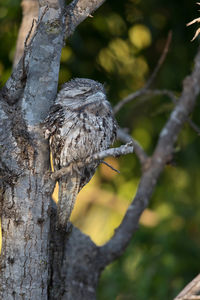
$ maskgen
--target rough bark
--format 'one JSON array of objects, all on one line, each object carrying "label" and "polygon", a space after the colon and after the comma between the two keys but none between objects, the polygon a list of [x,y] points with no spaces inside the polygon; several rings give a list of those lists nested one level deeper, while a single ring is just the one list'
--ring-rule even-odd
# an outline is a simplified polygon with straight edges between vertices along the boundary
[{"label": "rough bark", "polygon": [[[36,20],[38,16],[39,5],[38,4],[38,0],[23,0],[21,3],[23,16],[21,24],[18,35],[18,39],[17,39],[15,55],[13,65],[15,67],[19,61],[23,54],[24,48],[24,42],[27,36],[32,24],[34,18]],[[32,33],[33,35],[33,30]]]},{"label": "rough bark", "polygon": [[[49,158],[47,142],[43,139],[43,132],[41,124],[56,96],[61,52],[66,34],[66,10],[72,17],[74,9],[76,13],[76,24],[70,24],[74,28],[81,22],[77,22],[79,16],[83,20],[88,15],[81,16],[85,5],[78,9],[80,3],[75,0],[67,11],[62,1],[50,0],[48,1],[39,1],[39,17],[35,32],[27,44],[23,55],[1,92],[0,113],[1,132],[0,139],[0,172],[1,180],[0,191],[2,227],[2,250],[0,264],[0,299],[49,299],[51,292],[56,288],[58,279],[54,281],[49,280],[56,271],[57,267],[53,262],[53,258],[58,259],[55,248],[49,252],[50,240],[58,239],[60,233],[50,232],[50,195],[44,187],[45,176],[44,175],[49,168]],[[91,11],[98,7],[96,2],[90,7]],[[52,189],[55,184],[52,180]],[[59,287],[63,286],[60,281]],[[62,246],[59,251],[64,247],[62,242]],[[51,266],[55,265],[55,269]],[[70,293],[74,293],[73,289]]]},{"label": "rough bark", "polygon": [[93,243],[89,237],[73,226],[68,234],[61,232],[55,231],[55,214],[54,212],[51,222],[51,246],[50,254],[52,265],[49,288],[49,299],[61,299],[65,300],[74,299],[81,299],[85,300],[89,299],[94,300],[96,299],[96,289],[100,273],[101,265],[101,260],[99,260],[99,248]]},{"label": "rough bark", "polygon": [[[16,166],[16,172],[19,168],[19,172],[15,176],[10,172],[10,181],[3,181],[2,226],[3,243],[2,247],[0,279],[1,283],[0,288],[0,299],[47,299],[48,295],[47,293],[49,266],[49,201],[50,197],[43,190],[42,178],[44,173],[49,168],[48,149],[47,144],[43,137],[42,129],[40,124],[46,114],[56,95],[59,69],[59,64],[61,51],[63,44],[65,29],[62,4],[51,1],[45,2],[40,1],[40,15],[42,15],[48,3],[48,8],[40,21],[36,34],[25,56],[21,61],[17,68],[21,67],[23,76],[25,75],[23,86],[19,84],[13,91],[13,94],[20,90],[20,92],[15,99],[15,104],[9,107],[7,114],[8,119],[6,125],[2,124],[5,131],[5,126],[9,127],[8,135],[5,141],[2,135],[2,143],[10,155],[6,168],[9,170]],[[9,82],[17,83],[14,74]],[[1,157],[5,156],[3,147],[1,149]],[[6,91],[4,89],[3,94],[5,100]],[[13,145],[9,152],[9,145]],[[5,168],[1,171],[4,172]],[[12,97],[12,91],[10,93]]]},{"label": "rough bark", "polygon": [[33,298],[38,299],[42,296],[45,300],[45,285],[47,285],[48,263],[48,246],[47,242],[49,224],[48,209],[48,202],[42,192],[41,179],[41,175],[48,166],[48,159],[43,159],[40,163],[40,170],[36,170],[33,163],[39,159],[36,156],[36,149],[38,149],[38,143],[34,144],[32,139],[26,130],[26,126],[21,117],[21,112],[18,107],[10,107],[5,103],[1,102],[1,120],[0,155],[1,159],[0,168],[2,182],[1,187],[1,207],[2,229],[2,249],[0,265],[1,265],[0,274],[0,299],[29,299]]}]

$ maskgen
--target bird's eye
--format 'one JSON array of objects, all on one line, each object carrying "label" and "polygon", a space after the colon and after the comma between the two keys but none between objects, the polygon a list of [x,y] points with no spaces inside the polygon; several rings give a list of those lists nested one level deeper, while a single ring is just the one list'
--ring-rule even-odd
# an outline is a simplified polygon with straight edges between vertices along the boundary
[{"label": "bird's eye", "polygon": [[91,88],[89,87],[82,87],[79,89],[83,92],[87,92],[91,90]]}]

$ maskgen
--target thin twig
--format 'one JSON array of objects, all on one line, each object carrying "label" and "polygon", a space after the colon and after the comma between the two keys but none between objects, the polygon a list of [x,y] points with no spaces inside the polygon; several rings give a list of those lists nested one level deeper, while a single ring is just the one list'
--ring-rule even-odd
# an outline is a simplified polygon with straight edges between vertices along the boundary
[{"label": "thin twig", "polygon": [[[176,106],[178,99],[175,95],[174,92],[173,92],[169,90],[147,90],[146,92],[147,96],[150,95],[150,96],[153,95],[165,95],[169,97]],[[199,137],[200,135],[200,128],[189,118],[191,117],[187,117],[187,119],[186,120],[189,125],[198,135]],[[136,153],[136,150],[135,151]]]},{"label": "thin twig", "polygon": [[28,41],[28,39],[29,39],[33,29],[34,25],[34,23],[38,23],[37,22],[34,18],[32,21],[31,27],[28,33],[24,42],[24,46],[23,61],[23,76],[24,78],[26,73],[25,68],[25,59],[27,54],[28,48],[29,45],[27,45]]},{"label": "thin twig", "polygon": [[[195,23],[200,23],[200,18],[197,18],[195,19],[190,22],[186,24],[186,26],[190,26]],[[200,33],[200,28],[198,28],[195,33],[191,41],[191,42],[195,40]],[[197,1],[197,5],[200,5],[199,1],[198,3]]]},{"label": "thin twig", "polygon": [[167,39],[162,53],[160,59],[159,59],[157,64],[152,74],[148,80],[146,84],[146,88],[149,88],[153,82],[158,73],[162,66],[166,58],[167,54],[168,53],[172,38],[172,31],[169,31]]},{"label": "thin twig", "polygon": [[143,167],[146,162],[148,158],[148,156],[145,152],[141,145],[140,146],[139,142],[134,139],[127,133],[125,129],[119,128],[117,132],[117,138],[121,141],[125,143],[132,142],[134,147],[134,151],[138,158],[142,166]]},{"label": "thin twig", "polygon": [[[165,95],[169,97],[175,105],[176,104],[177,104],[178,99],[175,95],[174,92],[173,92],[169,90],[147,90],[145,94],[148,96],[157,95]],[[199,137],[200,135],[200,128],[189,118],[191,117],[187,117],[187,119],[186,120],[189,125],[198,135]],[[135,151],[136,153],[136,148]]]},{"label": "thin twig", "polygon": [[137,91],[130,94],[126,97],[124,98],[119,102],[118,103],[118,104],[114,106],[113,111],[115,115],[125,104],[126,104],[138,97],[144,94],[146,90],[144,86],[143,89],[142,87],[139,91],[138,89]]},{"label": "thin twig", "polygon": [[[144,97],[145,95],[145,100],[144,98],[143,102],[147,100],[149,97],[154,96],[158,96],[162,95],[166,96],[170,98],[174,104],[177,104],[178,98],[173,91],[164,89],[163,90],[155,89],[156,90],[147,89],[147,90],[143,92]],[[190,127],[200,136],[200,128],[189,118],[191,117],[187,117],[187,120],[186,120]],[[134,144],[135,150],[136,155],[138,156],[138,152],[137,149],[138,149],[137,145]],[[141,103],[142,102],[138,103],[141,104]],[[140,149],[139,152],[141,152]]]},{"label": "thin twig", "polygon": [[141,94],[141,99],[137,102],[134,104],[133,109],[134,109],[138,106],[142,104],[148,100],[153,96],[165,96],[169,97],[172,101],[174,103],[176,103],[177,99],[178,99],[173,91],[164,89],[165,90],[154,89],[156,90],[146,89],[142,95]]},{"label": "thin twig", "polygon": [[188,116],[187,121],[190,126],[198,135],[199,137],[200,135],[200,129]]},{"label": "thin twig", "polygon": [[[29,49],[32,43],[32,42],[36,35],[38,31],[38,28],[44,16],[48,10],[50,8],[47,6],[45,6],[44,10],[40,17],[39,16],[38,20],[33,19],[31,27],[27,35],[24,43],[24,47],[23,62],[23,77],[27,76],[26,75],[25,60]],[[29,43],[30,44],[27,44],[32,32],[34,25],[34,23],[36,23],[36,27],[34,32]]]},{"label": "thin twig", "polygon": [[148,96],[148,95],[151,96],[158,96],[163,95],[168,97],[175,103],[177,102],[177,98],[174,92],[170,90],[165,89],[161,90],[157,89],[153,90],[147,89],[145,94]]},{"label": "thin twig", "polygon": [[168,34],[167,40],[162,53],[154,70],[150,77],[147,81],[143,88],[135,92],[130,94],[119,102],[114,108],[113,110],[115,114],[126,104],[145,93],[148,88],[150,87],[159,71],[162,65],[163,64],[168,52],[172,37],[172,33],[171,30]]},{"label": "thin twig", "polygon": [[100,162],[104,164],[113,170],[114,171],[120,174],[120,171],[116,169],[111,165],[108,163],[104,161],[102,161]]},{"label": "thin twig", "polygon": [[[115,157],[126,154],[133,153],[133,149],[134,149],[132,141],[128,143],[119,147],[115,148],[106,149],[106,150],[93,154],[93,156],[90,156],[84,160],[84,166],[88,164],[92,164],[90,163],[96,161],[101,161],[106,157],[111,156]],[[59,170],[51,174],[50,178],[55,181],[62,177],[67,175],[71,172],[69,166],[74,163],[80,163],[83,161],[79,160],[77,160],[75,161],[69,162],[66,166]]]},{"label": "thin twig", "polygon": [[93,157],[89,157],[87,160],[86,158],[86,162],[91,163],[91,161],[96,160],[100,160],[105,158],[106,157],[110,156],[117,157],[119,156],[128,154],[133,153],[134,148],[133,145],[132,141],[128,143],[119,147],[115,148],[110,148],[101,152],[94,154]]}]

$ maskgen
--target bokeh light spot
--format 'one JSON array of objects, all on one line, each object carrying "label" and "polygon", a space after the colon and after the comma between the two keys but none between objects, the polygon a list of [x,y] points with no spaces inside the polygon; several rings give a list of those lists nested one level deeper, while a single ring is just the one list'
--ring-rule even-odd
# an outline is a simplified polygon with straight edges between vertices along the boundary
[{"label": "bokeh light spot", "polygon": [[69,60],[72,56],[72,52],[71,48],[66,46],[66,47],[62,49],[61,60],[61,62],[65,62]]},{"label": "bokeh light spot", "polygon": [[134,130],[132,136],[138,141],[142,144],[142,146],[146,149],[150,146],[151,142],[151,138],[148,131],[146,129],[142,128],[137,128],[135,129]]},{"label": "bokeh light spot", "polygon": [[133,45],[139,49],[142,49],[148,47],[151,43],[152,42],[151,33],[149,29],[145,26],[140,24],[139,25],[135,25],[130,28],[129,31],[129,38]]}]

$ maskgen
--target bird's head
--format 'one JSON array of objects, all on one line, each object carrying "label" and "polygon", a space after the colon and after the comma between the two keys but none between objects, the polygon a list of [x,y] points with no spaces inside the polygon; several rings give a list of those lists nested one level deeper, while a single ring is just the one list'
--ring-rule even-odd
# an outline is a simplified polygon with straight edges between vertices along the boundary
[{"label": "bird's head", "polygon": [[63,85],[61,90],[58,95],[56,102],[56,104],[61,104],[70,108],[77,109],[80,107],[87,105],[87,106],[96,104],[97,106],[101,105],[110,107],[110,105],[106,98],[106,95],[104,87],[102,84],[96,81],[90,79],[80,78],[76,78],[68,82]]}]

